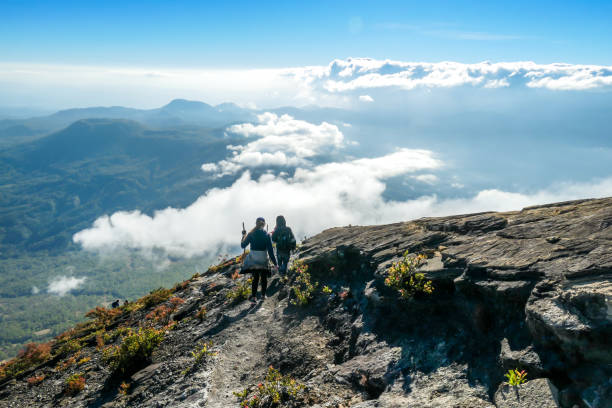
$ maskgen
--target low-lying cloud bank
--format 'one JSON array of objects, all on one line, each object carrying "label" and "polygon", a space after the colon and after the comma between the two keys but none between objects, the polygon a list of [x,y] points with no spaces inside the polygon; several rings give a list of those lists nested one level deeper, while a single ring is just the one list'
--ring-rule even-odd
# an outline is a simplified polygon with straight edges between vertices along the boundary
[{"label": "low-lying cloud bank", "polygon": [[[120,212],[98,218],[91,227],[75,234],[73,240],[89,250],[137,249],[149,254],[160,248],[173,255],[192,256],[230,250],[239,244],[242,221],[251,226],[256,218],[263,215],[272,225],[276,215],[283,214],[299,237],[310,236],[332,226],[375,224],[405,221],[421,217],[485,211],[517,210],[529,205],[589,197],[612,196],[612,177],[585,183],[558,184],[529,194],[489,189],[483,190],[473,196],[453,199],[439,199],[435,194],[423,195],[403,201],[386,200],[384,193],[391,178],[403,177],[409,188],[411,183],[431,186],[452,191],[461,185],[455,183],[445,186],[436,173],[446,166],[431,150],[400,148],[384,156],[354,159],[342,158],[342,148],[348,144],[338,127],[324,122],[318,125],[295,119],[288,115],[279,116],[271,113],[260,114],[257,124],[242,124],[231,126],[226,130],[253,140],[240,147],[228,146],[231,156],[216,163],[205,163],[201,169],[216,176],[242,172],[229,187],[211,189],[186,208],[168,208],[156,212],[151,216],[138,211]],[[253,178],[250,168],[270,171],[258,178]],[[327,157],[327,162],[315,165],[315,156]]]},{"label": "low-lying cloud bank", "polygon": [[386,187],[385,180],[391,177],[435,170],[443,165],[431,151],[402,149],[392,154],[376,158],[361,159],[340,163],[328,163],[308,169],[297,168],[293,177],[269,174],[253,179],[248,170],[228,188],[210,190],[191,205],[183,209],[169,208],[155,212],[152,217],[138,211],[117,213],[98,218],[91,227],[75,234],[74,241],[90,251],[125,247],[147,251],[159,247],[171,254],[189,256],[216,252],[223,248],[238,246],[240,238],[241,221],[250,226],[258,216],[264,216],[271,225],[276,215],[283,214],[300,238],[313,235],[328,227],[352,224],[357,225],[386,223],[409,220],[426,216],[437,216],[471,212],[516,210],[530,205],[589,197],[612,196],[612,177],[587,183],[571,183],[559,184],[530,194],[502,191],[494,189],[484,190],[472,197],[440,200],[434,194],[404,201],[387,201],[382,197]]},{"label": "low-lying cloud bank", "polygon": [[369,90],[390,89],[404,90],[446,88],[466,86],[473,88],[532,88],[556,91],[577,91],[612,88],[612,66],[563,64],[537,64],[529,61],[467,64],[455,62],[410,62],[361,58],[335,59],[327,65],[265,69],[176,69],[145,67],[76,66],[18,63],[0,63],[0,100],[12,101],[17,105],[32,105],[32,86],[38,89],[36,104],[69,108],[75,105],[124,105],[155,108],[180,95],[184,98],[202,100],[215,104],[230,101],[249,106],[273,106],[315,104],[330,106],[341,106],[380,100]]},{"label": "low-lying cloud bank", "polygon": [[147,250],[162,248],[172,254],[189,256],[213,252],[224,246],[235,246],[239,241],[242,220],[249,226],[259,216],[265,216],[270,222],[277,214],[284,214],[294,226],[299,236],[310,235],[330,226],[383,221],[389,218],[386,213],[389,204],[384,202],[382,195],[386,186],[383,180],[400,175],[439,168],[442,164],[431,151],[423,150],[400,149],[393,153],[379,158],[365,158],[344,162],[326,163],[309,169],[301,168],[296,169],[293,176],[266,174],[255,180],[247,170],[228,188],[210,190],[187,208],[181,209],[168,208],[157,212],[151,217],[138,211],[117,213],[98,218],[92,227],[75,234],[73,240],[87,249],[108,249],[123,247]]},{"label": "low-lying cloud bank", "polygon": [[55,278],[49,283],[47,291],[48,293],[53,294],[60,296],[64,296],[69,292],[76,289],[84,283],[86,279],[85,277],[80,278],[63,276],[60,276]]}]

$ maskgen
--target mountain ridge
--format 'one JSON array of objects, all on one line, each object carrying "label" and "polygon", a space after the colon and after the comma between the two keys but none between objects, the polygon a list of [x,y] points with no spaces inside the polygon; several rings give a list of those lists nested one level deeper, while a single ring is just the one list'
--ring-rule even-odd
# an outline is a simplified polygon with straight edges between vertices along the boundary
[{"label": "mountain ridge", "polygon": [[[272,276],[267,300],[253,305],[240,299],[247,278],[238,276],[240,257],[231,258],[167,291],[159,290],[119,309],[91,311],[91,319],[44,347],[32,347],[19,361],[3,366],[5,378],[0,384],[0,405],[9,407],[58,405],[110,407],[129,406],[198,406],[221,407],[240,406],[395,407],[453,407],[572,406],[608,407],[612,399],[610,337],[612,330],[612,198],[550,204],[502,213],[494,212],[424,219],[387,225],[335,227],[302,242],[287,280]],[[419,271],[433,284],[434,292],[404,299],[387,281],[392,265],[403,260],[405,255],[425,255]],[[148,354],[130,357],[131,365],[113,365],[124,344],[146,333],[159,337]],[[514,391],[503,384],[505,371],[526,369],[528,382]],[[83,389],[68,388],[75,378],[83,378]],[[266,374],[287,385],[277,388],[266,380]],[[276,391],[280,405],[272,400]]]}]

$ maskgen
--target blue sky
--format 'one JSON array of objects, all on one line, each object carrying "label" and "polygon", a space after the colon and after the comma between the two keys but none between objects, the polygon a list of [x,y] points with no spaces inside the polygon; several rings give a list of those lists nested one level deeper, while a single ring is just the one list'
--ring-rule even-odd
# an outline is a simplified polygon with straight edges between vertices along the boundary
[{"label": "blue sky", "polygon": [[246,68],[267,68],[326,64],[335,58],[359,57],[434,62],[448,60],[462,62],[531,60],[540,63],[559,62],[612,65],[612,1],[522,1],[500,2],[437,1],[387,1],[371,2],[357,1],[259,2],[143,1],[4,1],[0,4],[0,61],[64,64],[131,66]]}]

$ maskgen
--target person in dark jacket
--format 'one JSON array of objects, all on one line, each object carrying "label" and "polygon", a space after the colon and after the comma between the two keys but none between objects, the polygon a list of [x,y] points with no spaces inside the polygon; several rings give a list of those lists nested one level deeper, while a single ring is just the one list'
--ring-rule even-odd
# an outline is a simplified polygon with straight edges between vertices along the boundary
[{"label": "person in dark jacket", "polygon": [[242,235],[241,248],[245,248],[250,244],[250,249],[249,253],[245,259],[243,267],[246,272],[251,272],[253,276],[252,279],[252,292],[250,300],[255,300],[259,281],[261,280],[261,285],[262,299],[266,298],[267,278],[269,273],[268,260],[268,255],[276,268],[277,262],[275,257],[271,240],[269,234],[264,230],[265,222],[264,218],[260,217],[256,221],[256,225],[248,234],[243,230]]},{"label": "person in dark jacket", "polygon": [[287,273],[287,268],[290,257],[291,251],[296,248],[296,241],[291,229],[286,224],[285,216],[279,215],[276,219],[276,226],[272,234],[272,241],[276,243],[277,256],[279,267],[279,274],[283,275]]}]

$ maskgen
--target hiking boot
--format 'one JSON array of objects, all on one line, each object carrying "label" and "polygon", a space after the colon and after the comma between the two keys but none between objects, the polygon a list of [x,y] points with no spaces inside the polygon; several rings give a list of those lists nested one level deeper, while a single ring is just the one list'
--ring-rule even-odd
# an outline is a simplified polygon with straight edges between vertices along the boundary
[{"label": "hiking boot", "polygon": [[256,302],[257,299],[256,296],[253,295],[251,296],[247,299],[251,302]]}]

